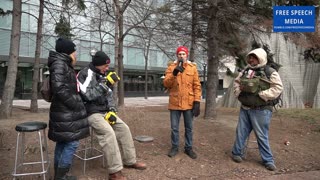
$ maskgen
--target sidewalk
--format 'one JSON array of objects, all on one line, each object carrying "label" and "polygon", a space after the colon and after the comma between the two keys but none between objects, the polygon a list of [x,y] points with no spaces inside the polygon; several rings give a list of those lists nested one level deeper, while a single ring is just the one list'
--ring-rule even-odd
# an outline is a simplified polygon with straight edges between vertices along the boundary
[{"label": "sidewalk", "polygon": [[[126,106],[136,107],[153,106],[164,106],[168,104],[168,101],[169,97],[167,96],[161,96],[157,97],[149,97],[148,99],[144,99],[144,97],[129,97],[124,99],[125,105]],[[28,108],[30,107],[31,100],[14,100],[13,102],[13,106],[19,107],[23,107]],[[45,109],[49,109],[51,103],[49,103],[42,99],[39,99],[38,102],[38,108]]]},{"label": "sidewalk", "polygon": [[[148,99],[144,99],[144,97],[126,97],[124,100],[125,106],[130,107],[136,107],[155,106],[165,106],[167,105],[169,100],[169,96],[157,96],[155,97],[148,97]],[[30,106],[31,100],[13,100],[13,106],[18,107],[22,107],[29,108]],[[45,109],[49,109],[51,104],[42,99],[38,99],[38,108]],[[201,102],[205,102],[205,100],[201,98]],[[218,100],[221,96],[220,96],[216,99]]]}]

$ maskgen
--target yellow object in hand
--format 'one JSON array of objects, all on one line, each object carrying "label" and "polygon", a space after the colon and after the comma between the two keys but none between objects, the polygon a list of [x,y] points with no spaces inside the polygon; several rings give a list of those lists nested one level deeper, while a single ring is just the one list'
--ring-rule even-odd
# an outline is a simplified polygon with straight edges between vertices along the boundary
[{"label": "yellow object in hand", "polygon": [[111,111],[107,113],[106,113],[104,117],[104,118],[110,125],[114,125],[116,122],[117,118],[116,113],[115,113]]},{"label": "yellow object in hand", "polygon": [[118,81],[120,81],[120,77],[114,72],[110,72],[106,77],[107,82],[108,82],[112,85]]}]

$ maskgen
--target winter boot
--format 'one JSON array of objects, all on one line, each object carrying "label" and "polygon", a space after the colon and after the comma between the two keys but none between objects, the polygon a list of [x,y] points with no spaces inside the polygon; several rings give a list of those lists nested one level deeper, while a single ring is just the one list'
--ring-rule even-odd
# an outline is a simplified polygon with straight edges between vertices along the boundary
[{"label": "winter boot", "polygon": [[73,176],[68,176],[67,173],[69,172],[69,168],[59,168],[58,166],[56,173],[55,171],[55,176],[54,180],[77,180],[77,177]]},{"label": "winter boot", "polygon": [[168,154],[169,157],[174,157],[176,154],[177,156],[178,150],[179,152],[178,147],[172,147]]}]

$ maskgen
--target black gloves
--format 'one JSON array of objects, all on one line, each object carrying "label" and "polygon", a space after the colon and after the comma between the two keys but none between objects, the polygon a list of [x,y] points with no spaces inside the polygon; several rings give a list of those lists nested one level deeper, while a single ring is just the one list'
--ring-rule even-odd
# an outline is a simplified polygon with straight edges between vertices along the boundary
[{"label": "black gloves", "polygon": [[174,69],[173,73],[174,77],[175,75],[176,77],[179,72],[182,73],[183,73],[184,69],[182,66],[178,66]]},{"label": "black gloves", "polygon": [[194,100],[193,105],[192,111],[194,116],[196,117],[200,115],[200,102],[196,101],[195,102]]},{"label": "black gloves", "polygon": [[173,71],[173,75],[176,76],[178,75],[176,74],[180,73],[178,72],[183,73],[184,70],[183,65],[183,59],[179,59],[178,62],[178,64]]},{"label": "black gloves", "polygon": [[116,107],[112,107],[114,106],[108,108],[109,110],[110,111],[116,113],[118,112]]}]

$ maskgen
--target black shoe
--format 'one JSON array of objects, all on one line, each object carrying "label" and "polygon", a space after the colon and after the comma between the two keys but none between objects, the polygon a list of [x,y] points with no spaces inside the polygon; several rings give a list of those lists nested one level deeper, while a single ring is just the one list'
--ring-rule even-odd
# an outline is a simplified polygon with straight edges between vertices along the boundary
[{"label": "black shoe", "polygon": [[68,176],[67,173],[69,172],[69,168],[57,168],[57,172],[56,170],[54,180],[77,180],[77,177],[75,176]]},{"label": "black shoe", "polygon": [[191,149],[183,151],[190,157],[190,158],[195,159],[197,158],[197,154]]},{"label": "black shoe", "polygon": [[241,163],[243,161],[242,157],[237,155],[233,155],[232,157],[233,161],[237,163]]},{"label": "black shoe", "polygon": [[176,147],[172,147],[169,153],[168,154],[169,157],[175,157],[173,156],[177,155],[178,152],[178,148]]},{"label": "black shoe", "polygon": [[270,171],[275,171],[276,170],[276,166],[273,164],[266,164],[265,167],[267,169]]}]

